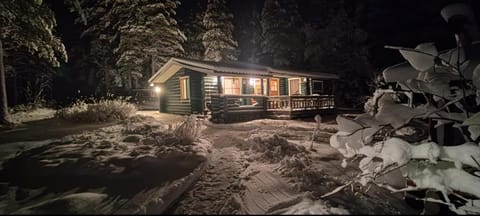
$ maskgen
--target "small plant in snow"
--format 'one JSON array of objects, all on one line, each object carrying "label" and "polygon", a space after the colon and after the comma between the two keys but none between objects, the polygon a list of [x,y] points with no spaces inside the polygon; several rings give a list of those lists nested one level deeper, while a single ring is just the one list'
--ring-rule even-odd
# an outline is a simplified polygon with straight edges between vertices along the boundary
[{"label": "small plant in snow", "polygon": [[89,122],[108,122],[113,121],[124,120],[134,115],[137,110],[134,104],[127,102],[127,98],[118,98],[116,99],[104,99],[94,100],[91,102],[87,102],[84,100],[80,100],[76,102],[72,105],[68,107],[58,110],[55,116],[58,118],[74,121]]},{"label": "small plant in snow", "polygon": [[196,141],[200,136],[202,128],[202,124],[201,122],[197,120],[195,116],[188,116],[184,121],[177,125],[173,131],[173,132],[175,136],[181,144],[189,145]]}]

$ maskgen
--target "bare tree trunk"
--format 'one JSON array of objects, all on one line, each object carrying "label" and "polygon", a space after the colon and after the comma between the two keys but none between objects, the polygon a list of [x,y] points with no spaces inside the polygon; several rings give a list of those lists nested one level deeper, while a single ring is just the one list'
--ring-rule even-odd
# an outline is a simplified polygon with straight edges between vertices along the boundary
[{"label": "bare tree trunk", "polygon": [[12,85],[12,92],[13,90],[12,95],[13,98],[11,106],[13,105],[13,106],[18,104],[18,89],[17,76],[16,71],[14,71],[12,83],[13,87]]},{"label": "bare tree trunk", "polygon": [[3,124],[8,123],[8,110],[7,101],[6,82],[5,78],[4,59],[4,53],[2,41],[0,39],[0,124]]}]

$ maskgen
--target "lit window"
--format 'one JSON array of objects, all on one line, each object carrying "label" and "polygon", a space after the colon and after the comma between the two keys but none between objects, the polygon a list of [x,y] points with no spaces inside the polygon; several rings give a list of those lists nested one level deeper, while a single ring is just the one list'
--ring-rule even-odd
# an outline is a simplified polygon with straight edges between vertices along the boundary
[{"label": "lit window", "polygon": [[270,96],[279,96],[279,79],[273,78],[271,79],[270,80]]},{"label": "lit window", "polygon": [[239,78],[224,77],[223,82],[224,94],[239,95],[241,94],[241,79]]},{"label": "lit window", "polygon": [[301,87],[300,78],[290,78],[289,81],[289,95],[301,95]]},{"label": "lit window", "polygon": [[190,97],[190,92],[189,77],[187,76],[185,77],[180,77],[180,99],[184,100],[188,100]]}]

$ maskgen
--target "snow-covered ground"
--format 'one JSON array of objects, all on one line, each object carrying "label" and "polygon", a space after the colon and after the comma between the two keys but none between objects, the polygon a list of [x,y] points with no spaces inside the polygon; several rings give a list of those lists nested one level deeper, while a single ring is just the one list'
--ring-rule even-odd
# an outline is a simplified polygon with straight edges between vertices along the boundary
[{"label": "snow-covered ground", "polygon": [[[48,140],[36,142],[3,144],[10,149],[3,154],[2,158],[10,158],[2,163],[2,170],[0,170],[0,213],[31,214],[68,213],[81,214],[100,213],[104,214],[119,213],[155,213],[156,208],[170,204],[173,199],[170,195],[183,186],[185,182],[191,181],[200,166],[206,162],[206,157],[210,143],[202,139],[193,143],[185,143],[174,134],[175,126],[163,123],[155,118],[146,116],[136,116],[119,124],[75,135],[70,135],[57,140]],[[12,153],[20,149],[21,151],[11,158]]]},{"label": "snow-covered ground", "polygon": [[[328,144],[329,137],[337,131],[337,125],[331,121],[322,123],[318,132],[314,136],[313,150],[310,149],[312,143],[311,139],[316,123],[312,122],[289,120],[276,120],[262,119],[242,123],[226,124],[219,124],[207,123],[207,127],[204,131],[203,137],[212,143],[211,164],[205,175],[195,184],[193,188],[182,197],[180,202],[171,208],[168,213],[177,214],[242,214],[249,213],[260,214],[264,213],[293,214],[386,214],[417,213],[404,202],[391,195],[389,191],[379,188],[372,188],[368,189],[356,186],[349,190],[345,190],[323,199],[320,196],[349,181],[361,171],[351,163],[346,168],[342,168],[342,155]],[[261,175],[268,175],[272,181],[287,183],[260,187],[257,181],[263,181]],[[269,193],[274,195],[293,189],[292,193],[284,197],[285,201],[269,199]],[[258,205],[253,203],[263,203],[263,211],[260,206],[254,210],[247,205]],[[259,194],[249,194],[251,190],[261,190]],[[303,198],[296,199],[297,195]],[[280,209],[278,202],[282,203]]]},{"label": "snow-covered ground", "polygon": [[[142,111],[139,116],[115,125],[53,140],[34,142],[20,142],[3,145],[11,149],[1,157],[16,156],[3,163],[3,168],[0,172],[0,213],[155,213],[154,209],[161,211],[175,198],[169,194],[178,194],[198,173],[205,161],[209,161],[209,166],[197,182],[166,212],[176,214],[240,214],[253,211],[248,205],[258,202],[258,198],[286,192],[280,200],[266,200],[259,212],[283,214],[360,214],[364,213],[389,214],[410,213],[415,212],[402,201],[392,196],[389,191],[374,187],[367,189],[356,186],[325,198],[320,197],[350,180],[360,172],[354,162],[342,168],[342,155],[328,144],[329,138],[339,129],[334,121],[322,122],[318,130],[314,135],[315,122],[288,120],[274,120],[264,119],[232,124],[215,124],[200,119],[205,126],[199,142],[189,145],[179,143],[172,130],[183,117]],[[257,185],[265,176],[277,183]],[[263,188],[258,196],[249,192],[259,187]]]},{"label": "snow-covered ground", "polygon": [[10,114],[9,119],[12,123],[17,124],[40,120],[52,118],[54,117],[56,111],[54,109],[46,108],[38,108],[33,110],[27,111],[23,111],[17,112]]}]

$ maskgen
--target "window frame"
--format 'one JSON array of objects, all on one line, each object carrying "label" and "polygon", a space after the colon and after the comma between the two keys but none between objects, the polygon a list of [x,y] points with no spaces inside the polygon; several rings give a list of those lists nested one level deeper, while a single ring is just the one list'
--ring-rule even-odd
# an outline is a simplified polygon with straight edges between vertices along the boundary
[{"label": "window frame", "polygon": [[[190,100],[190,80],[189,76],[181,76],[180,78],[179,76],[180,93],[180,100]],[[186,88],[183,91],[182,87]],[[183,86],[183,84],[184,80],[185,82]]]},{"label": "window frame", "polygon": [[[242,88],[243,83],[242,82],[242,77],[228,77],[230,76],[226,77],[224,76],[222,80],[221,79],[222,89],[222,93],[225,95],[243,95],[242,92],[243,89]],[[232,79],[232,83],[233,85],[233,80],[236,79],[240,82],[238,82],[239,84],[239,94],[228,94],[224,92],[226,92],[225,79]],[[232,93],[234,88],[230,88],[231,91],[232,89]]]},{"label": "window frame", "polygon": [[302,78],[300,77],[296,78],[288,78],[288,90],[289,96],[292,96],[291,91],[291,81],[294,80],[298,80],[298,84],[299,94],[297,95],[302,95],[302,90],[301,88]]},{"label": "window frame", "polygon": [[[312,90],[312,94],[321,94],[319,95],[325,94],[324,88],[325,89],[324,85],[324,81],[322,80],[312,80],[311,82],[312,88],[311,86]],[[315,90],[314,86],[315,84],[313,83],[321,83],[321,87],[320,92],[322,93],[314,93],[314,88]]]},{"label": "window frame", "polygon": [[[268,85],[270,89],[268,89],[269,95],[267,96],[280,96],[280,79],[278,78],[272,78],[268,79]],[[277,93],[278,94],[274,95],[271,94],[272,90],[272,81],[275,82],[276,82],[277,86],[276,85],[277,89],[276,91]]]}]

